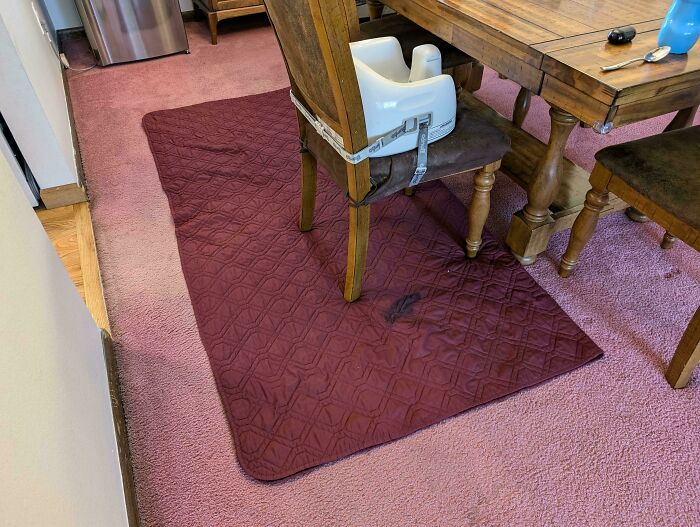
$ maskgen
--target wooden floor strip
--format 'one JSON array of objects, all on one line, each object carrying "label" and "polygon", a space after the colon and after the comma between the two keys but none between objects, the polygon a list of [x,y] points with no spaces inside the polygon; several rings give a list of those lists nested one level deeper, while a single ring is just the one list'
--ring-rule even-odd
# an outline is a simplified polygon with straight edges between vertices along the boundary
[{"label": "wooden floor strip", "polygon": [[38,210],[37,214],[71,278],[84,300],[98,327],[110,332],[110,327],[105,303],[90,211],[87,201],[78,204],[47,210]]}]

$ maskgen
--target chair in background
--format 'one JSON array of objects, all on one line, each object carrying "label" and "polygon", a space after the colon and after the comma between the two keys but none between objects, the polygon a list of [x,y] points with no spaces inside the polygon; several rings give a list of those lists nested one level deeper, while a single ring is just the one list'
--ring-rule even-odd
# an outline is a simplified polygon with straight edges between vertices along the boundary
[{"label": "chair in background", "polygon": [[[582,251],[594,233],[601,210],[607,205],[609,191],[617,196],[667,230],[660,247],[669,249],[677,237],[700,252],[700,125],[602,149],[596,155],[597,162],[590,178],[591,189],[587,194],[584,208],[575,221],[567,248],[561,262],[559,272],[562,277],[568,277],[576,266]],[[674,388],[686,387],[694,368],[700,360],[700,309],[698,309],[683,337],[666,374],[666,378]]]},{"label": "chair in background", "polygon": [[207,17],[212,45],[218,44],[218,23],[222,20],[264,12],[265,10],[262,0],[194,0],[193,2],[195,9],[200,8]]},{"label": "chair in background", "polygon": [[[414,150],[386,157],[367,158],[354,164],[347,161],[317,131],[304,114],[308,114],[323,121],[347,152],[356,153],[363,151],[369,143],[359,85],[350,47],[351,35],[358,27],[356,6],[346,0],[265,0],[265,4],[288,68],[293,93],[305,110],[299,112],[300,139],[302,146],[302,199],[299,226],[303,232],[312,228],[316,189],[317,161],[322,163],[348,199],[349,233],[344,298],[351,303],[359,297],[366,262],[369,233],[370,204],[410,185],[418,159],[418,152]],[[489,209],[489,195],[501,158],[509,148],[509,139],[501,131],[471,115],[465,108],[460,106],[457,111],[456,126],[451,134],[430,146],[428,153],[428,167],[422,182],[477,169],[475,184],[476,190],[469,213],[470,222],[467,245],[469,254],[475,256],[481,243],[481,234]]]}]

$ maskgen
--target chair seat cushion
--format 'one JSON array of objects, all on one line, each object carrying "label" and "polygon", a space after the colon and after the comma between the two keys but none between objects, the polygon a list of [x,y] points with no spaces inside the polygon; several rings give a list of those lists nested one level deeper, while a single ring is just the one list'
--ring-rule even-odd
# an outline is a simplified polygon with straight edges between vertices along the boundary
[{"label": "chair seat cushion", "polygon": [[693,127],[666,133],[606,148],[596,153],[596,159],[616,176],[643,196],[695,229],[700,229],[700,126]]},{"label": "chair seat cushion", "polygon": [[440,38],[404,17],[400,15],[389,15],[378,19],[360,24],[360,29],[363,39],[376,38],[390,36],[396,37],[400,42],[406,64],[411,65],[413,48],[425,44],[433,44],[441,51],[443,68],[452,68],[467,63],[476,62],[473,58],[458,49]]},{"label": "chair seat cushion", "polygon": [[[460,103],[458,107],[455,130],[446,137],[429,145],[428,150],[428,169],[422,181],[428,181],[469,171],[499,160],[510,150],[510,139],[504,132],[487,122],[480,119]],[[409,186],[417,165],[417,149],[392,156],[370,159],[370,173],[372,189],[362,204],[369,204]],[[311,152],[329,171],[334,180],[347,192],[345,161],[319,136],[311,125],[307,123],[307,147]]]}]

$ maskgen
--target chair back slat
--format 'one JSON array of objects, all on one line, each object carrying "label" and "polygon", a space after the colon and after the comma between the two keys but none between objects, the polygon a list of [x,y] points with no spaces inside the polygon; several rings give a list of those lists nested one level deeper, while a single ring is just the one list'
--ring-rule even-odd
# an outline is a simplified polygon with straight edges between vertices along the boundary
[{"label": "chair back slat", "polygon": [[367,146],[367,136],[361,99],[354,66],[349,46],[351,39],[360,33],[355,7],[347,0],[265,0],[265,5],[285,59],[295,95],[339,134],[343,139],[346,151],[355,152]]}]

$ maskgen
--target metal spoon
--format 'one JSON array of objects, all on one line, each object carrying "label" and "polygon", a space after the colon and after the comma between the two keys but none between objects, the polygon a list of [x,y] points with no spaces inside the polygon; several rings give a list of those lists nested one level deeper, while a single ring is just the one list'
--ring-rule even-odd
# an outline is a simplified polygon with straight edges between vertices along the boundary
[{"label": "metal spoon", "polygon": [[601,71],[614,71],[625,67],[635,62],[642,61],[649,63],[657,62],[663,59],[670,53],[671,49],[668,45],[662,47],[658,47],[650,51],[644,56],[622,62],[614,65],[601,67]]}]

